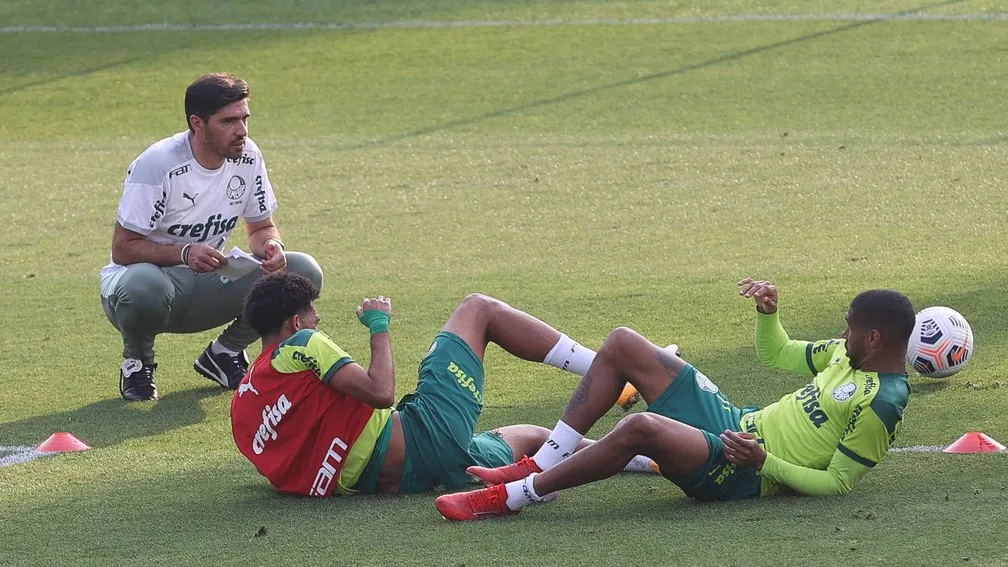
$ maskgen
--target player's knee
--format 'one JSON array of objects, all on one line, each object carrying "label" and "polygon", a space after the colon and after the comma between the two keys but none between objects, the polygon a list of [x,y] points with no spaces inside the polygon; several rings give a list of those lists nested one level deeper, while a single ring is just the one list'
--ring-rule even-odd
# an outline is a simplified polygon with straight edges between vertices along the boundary
[{"label": "player's knee", "polygon": [[634,413],[623,418],[613,430],[612,435],[615,435],[620,442],[631,448],[636,448],[646,441],[655,437],[659,426],[658,422],[653,416],[646,413]]},{"label": "player's knee", "polygon": [[463,299],[456,311],[463,311],[469,314],[472,318],[485,320],[492,318],[493,313],[503,305],[500,301],[484,294],[480,293],[471,293]]},{"label": "player's knee", "polygon": [[646,435],[655,431],[657,424],[653,416],[647,413],[634,413],[623,418],[617,425],[618,428],[623,429],[625,434],[635,436],[642,435]]},{"label": "player's knee", "polygon": [[317,286],[321,289],[323,281],[323,272],[319,264],[315,258],[309,254],[298,252],[290,252],[286,253],[287,261],[287,270],[305,277],[309,279]]},{"label": "player's knee", "polygon": [[485,294],[475,292],[467,295],[462,301],[459,306],[477,310],[483,310],[491,307],[491,305],[494,300]]},{"label": "player's knee", "polygon": [[643,338],[635,331],[627,327],[618,327],[609,333],[599,350],[598,356],[606,356],[621,357],[636,344],[640,342]]}]

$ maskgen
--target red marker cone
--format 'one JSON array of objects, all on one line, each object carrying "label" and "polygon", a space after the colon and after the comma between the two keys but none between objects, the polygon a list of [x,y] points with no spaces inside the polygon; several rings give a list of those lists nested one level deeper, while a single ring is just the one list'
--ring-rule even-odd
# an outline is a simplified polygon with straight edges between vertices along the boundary
[{"label": "red marker cone", "polygon": [[1004,451],[1007,447],[983,433],[977,432],[970,432],[962,436],[956,441],[944,449],[943,452],[948,453],[983,453]]},{"label": "red marker cone", "polygon": [[82,451],[92,448],[83,442],[70,433],[60,432],[52,435],[35,449],[37,452],[71,452]]}]

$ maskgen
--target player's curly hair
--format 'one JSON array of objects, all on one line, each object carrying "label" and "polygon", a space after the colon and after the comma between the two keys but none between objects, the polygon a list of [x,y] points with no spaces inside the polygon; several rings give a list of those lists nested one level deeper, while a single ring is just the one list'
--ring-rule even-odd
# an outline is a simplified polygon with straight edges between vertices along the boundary
[{"label": "player's curly hair", "polygon": [[901,345],[905,348],[912,333],[915,325],[915,312],[911,300],[901,292],[888,289],[874,289],[861,292],[851,301],[849,312],[852,323],[864,329],[875,329],[880,331],[886,343],[893,346]]},{"label": "player's curly hair", "polygon": [[287,271],[282,271],[264,276],[255,283],[245,297],[242,316],[245,323],[251,327],[262,337],[279,331],[285,321],[296,314],[309,308],[320,295],[320,288],[306,277]]},{"label": "player's curly hair", "polygon": [[250,87],[247,82],[231,74],[225,73],[212,73],[201,76],[188,86],[185,93],[184,104],[188,128],[193,132],[193,128],[190,117],[196,115],[206,122],[223,107],[236,101],[248,98],[250,94]]}]

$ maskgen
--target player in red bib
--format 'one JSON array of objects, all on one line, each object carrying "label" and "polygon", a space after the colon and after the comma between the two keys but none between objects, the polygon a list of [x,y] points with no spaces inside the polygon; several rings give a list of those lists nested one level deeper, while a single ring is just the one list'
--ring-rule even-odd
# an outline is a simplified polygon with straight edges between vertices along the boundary
[{"label": "player in red bib", "polygon": [[[358,320],[370,330],[371,360],[366,370],[316,327],[320,319],[314,304],[320,289],[308,279],[286,271],[264,277],[254,285],[245,299],[243,320],[262,336],[263,350],[239,385],[231,404],[232,430],[237,447],[279,491],[325,498],[333,494],[423,492],[438,486],[454,490],[474,483],[465,471],[468,466],[497,467],[512,463],[546,443],[551,431],[534,425],[514,425],[474,435],[483,404],[483,358],[487,343],[494,342],[515,356],[584,375],[596,354],[541,321],[502,302],[480,294],[471,294],[458,306],[432,344],[420,367],[417,391],[404,397],[394,410],[395,372],[389,330],[392,303],[385,297],[366,299],[357,309]],[[629,471],[656,472],[651,460],[641,457],[627,465]],[[592,443],[586,440],[577,449]]]}]

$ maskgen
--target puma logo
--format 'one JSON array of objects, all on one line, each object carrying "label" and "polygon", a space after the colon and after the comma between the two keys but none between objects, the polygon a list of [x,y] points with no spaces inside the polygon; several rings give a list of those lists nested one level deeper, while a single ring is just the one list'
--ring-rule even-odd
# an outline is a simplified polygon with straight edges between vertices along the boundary
[{"label": "puma logo", "polygon": [[260,393],[255,389],[251,382],[252,374],[254,369],[254,365],[248,370],[248,376],[247,380],[239,384],[237,392],[239,399],[245,392],[249,391],[253,392],[257,397]]},{"label": "puma logo", "polygon": [[192,196],[185,192],[183,192],[182,197],[186,199],[190,200],[193,206],[195,206],[195,198],[198,197],[198,193]]},{"label": "puma logo", "polygon": [[129,377],[135,372],[143,368],[142,362],[138,359],[133,358],[125,359],[122,365],[122,373],[124,377]]},{"label": "puma logo", "polygon": [[245,392],[250,391],[258,396],[259,392],[255,389],[250,380],[249,382],[244,382],[239,384],[238,391],[238,396],[241,397]]}]

